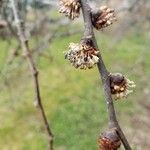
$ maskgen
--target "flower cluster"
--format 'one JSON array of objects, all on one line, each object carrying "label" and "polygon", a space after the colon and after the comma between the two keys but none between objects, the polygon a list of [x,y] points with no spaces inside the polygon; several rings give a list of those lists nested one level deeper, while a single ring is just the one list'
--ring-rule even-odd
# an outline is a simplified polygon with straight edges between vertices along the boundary
[{"label": "flower cluster", "polygon": [[99,147],[101,150],[118,150],[121,145],[121,142],[115,130],[109,130],[101,134],[98,141]]},{"label": "flower cluster", "polygon": [[94,13],[93,11],[92,16],[92,23],[94,27],[98,30],[102,28],[104,28],[110,25],[115,21],[116,21],[116,19],[115,15],[114,10],[109,8],[106,6],[102,6],[98,11]]},{"label": "flower cluster", "polygon": [[133,91],[129,89],[132,88],[136,86],[134,82],[129,80],[130,79],[125,78],[122,74],[118,73],[114,73],[116,74],[110,74],[110,84],[111,92],[115,97],[115,99],[119,99],[125,97],[129,94],[133,92]]},{"label": "flower cluster", "polygon": [[80,6],[81,8],[80,0],[60,0],[60,8],[59,12],[62,13],[63,13],[71,19],[73,20],[74,18],[79,17],[80,13]]},{"label": "flower cluster", "polygon": [[94,67],[96,63],[98,63],[99,58],[98,55],[98,51],[92,46],[93,45],[87,42],[83,42],[81,43],[70,43],[69,48],[69,49],[65,54],[65,58],[69,60],[70,62],[75,68],[86,69],[88,68],[89,69]]}]

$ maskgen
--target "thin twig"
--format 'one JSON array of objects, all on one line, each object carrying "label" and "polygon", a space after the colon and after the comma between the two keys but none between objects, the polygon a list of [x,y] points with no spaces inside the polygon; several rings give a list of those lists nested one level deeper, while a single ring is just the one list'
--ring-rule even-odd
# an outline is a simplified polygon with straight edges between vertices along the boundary
[{"label": "thin twig", "polygon": [[[114,128],[116,129],[123,144],[126,150],[131,150],[131,148],[126,138],[119,125],[117,120],[114,106],[113,101],[111,94],[110,85],[110,79],[109,72],[106,68],[102,58],[101,54],[99,54],[99,61],[97,66],[100,74],[103,85],[107,106],[109,118],[109,128]],[[88,0],[81,0],[82,9],[84,21],[85,27],[84,37],[85,39],[90,38],[92,41],[96,49],[98,49],[97,41],[96,41],[91,20],[91,9],[87,1]]]},{"label": "thin twig", "polygon": [[34,62],[31,54],[30,51],[28,43],[28,41],[25,36],[24,33],[24,31],[22,23],[20,21],[17,10],[16,5],[14,0],[11,0],[11,2],[13,13],[15,20],[16,26],[18,31],[18,35],[21,43],[21,45],[24,55],[26,58],[28,62],[32,76],[33,76],[34,84],[35,93],[36,97],[36,101],[35,101],[38,107],[44,122],[45,127],[47,132],[49,145],[49,150],[53,150],[53,135],[47,119],[44,108],[43,107],[40,91],[40,87],[38,77],[38,72],[36,66]]}]

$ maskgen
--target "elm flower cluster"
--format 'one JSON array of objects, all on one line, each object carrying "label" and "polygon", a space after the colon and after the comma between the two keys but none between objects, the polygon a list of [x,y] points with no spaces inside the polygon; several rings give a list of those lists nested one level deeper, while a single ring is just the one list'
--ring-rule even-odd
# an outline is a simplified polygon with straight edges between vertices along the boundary
[{"label": "elm flower cluster", "polygon": [[85,43],[70,43],[69,48],[69,49],[65,54],[65,58],[69,60],[72,65],[76,68],[83,69],[88,69],[86,68],[90,69],[94,67],[98,62],[99,61],[98,52],[94,47],[89,44]]},{"label": "elm flower cluster", "polygon": [[118,150],[120,148],[121,144],[120,138],[118,136],[116,132],[117,131],[111,130],[109,130],[105,132],[100,135],[98,142],[100,150]]},{"label": "elm flower cluster", "polygon": [[106,27],[111,25],[111,23],[112,25],[115,20],[116,22],[116,17],[114,11],[114,9],[111,9],[106,6],[102,6],[98,11],[94,13],[93,11],[92,16],[92,23],[94,27],[98,30],[99,30]]},{"label": "elm flower cluster", "polygon": [[71,19],[73,20],[74,19],[78,17],[79,17],[80,13],[80,11],[81,5],[80,0],[60,0],[60,7],[59,12],[62,13],[63,13]]},{"label": "elm flower cluster", "polygon": [[110,74],[110,85],[112,96],[113,94],[115,99],[120,99],[125,97],[129,94],[133,92],[134,91],[129,88],[134,88],[136,86],[134,82],[132,81],[131,81],[125,77],[121,74],[120,73],[116,73],[114,74]]}]

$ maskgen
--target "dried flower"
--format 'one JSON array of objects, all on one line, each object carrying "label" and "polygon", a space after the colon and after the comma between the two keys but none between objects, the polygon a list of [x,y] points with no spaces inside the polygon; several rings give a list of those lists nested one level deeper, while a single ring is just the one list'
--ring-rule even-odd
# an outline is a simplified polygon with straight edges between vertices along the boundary
[{"label": "dried flower", "polygon": [[60,0],[60,7],[59,12],[62,13],[63,13],[71,19],[73,20],[75,18],[79,17],[80,13],[81,3],[80,5],[80,0]]},{"label": "dried flower", "polygon": [[88,69],[92,68],[97,64],[99,59],[98,56],[98,51],[92,46],[91,42],[87,41],[85,41],[78,44],[79,43],[70,43],[69,48],[69,52],[68,50],[65,54],[65,58],[69,60],[70,62],[75,68],[85,69],[89,68]]},{"label": "dried flower", "polygon": [[99,147],[101,150],[118,150],[121,145],[121,142],[115,130],[111,129],[113,130],[109,130],[101,134],[98,141]]},{"label": "dried flower", "polygon": [[116,21],[116,19],[115,15],[114,10],[109,8],[106,6],[102,6],[98,11],[94,12],[92,12],[92,22],[94,27],[98,30],[102,28],[104,28],[110,25],[115,21]]},{"label": "dried flower", "polygon": [[118,73],[114,73],[116,74],[110,74],[110,82],[111,92],[115,97],[115,99],[119,99],[125,97],[129,94],[133,92],[134,91],[130,90],[130,88],[134,88],[136,86],[134,82],[129,80],[130,79],[125,78],[122,74]]}]

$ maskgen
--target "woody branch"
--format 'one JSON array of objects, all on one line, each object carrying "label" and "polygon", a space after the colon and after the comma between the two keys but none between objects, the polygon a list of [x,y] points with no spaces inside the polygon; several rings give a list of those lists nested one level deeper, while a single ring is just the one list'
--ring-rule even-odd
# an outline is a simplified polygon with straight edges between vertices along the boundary
[{"label": "woody branch", "polygon": [[[110,74],[108,70],[107,70],[102,58],[101,54],[99,52],[99,61],[97,65],[103,85],[105,95],[105,99],[107,104],[108,113],[109,117],[109,127],[110,129],[114,128],[118,134],[123,144],[125,149],[127,150],[131,150],[131,148],[120,126],[118,123],[116,116],[115,110],[111,93],[110,86]],[[92,41],[94,46],[98,51],[98,47],[93,30],[93,28],[91,18],[91,9],[87,1],[88,0],[81,0],[81,4],[83,15],[85,27],[84,37],[85,39],[90,38]]]},{"label": "woody branch", "polygon": [[20,21],[15,2],[15,0],[11,0],[11,4],[15,21],[17,30],[18,32],[18,36],[20,40],[22,49],[23,50],[23,54],[26,58],[28,62],[29,68],[33,78],[34,85],[35,97],[36,97],[35,102],[37,106],[37,108],[39,108],[40,113],[44,123],[45,129],[47,133],[49,148],[49,150],[53,150],[53,135],[47,118],[45,112],[42,102],[40,88],[38,76],[38,72],[32,56],[29,48],[28,39],[26,39],[24,32],[23,23]]}]

